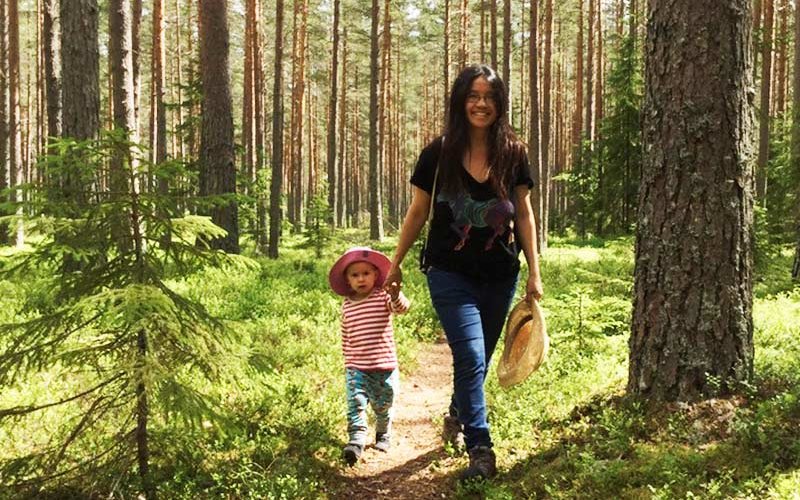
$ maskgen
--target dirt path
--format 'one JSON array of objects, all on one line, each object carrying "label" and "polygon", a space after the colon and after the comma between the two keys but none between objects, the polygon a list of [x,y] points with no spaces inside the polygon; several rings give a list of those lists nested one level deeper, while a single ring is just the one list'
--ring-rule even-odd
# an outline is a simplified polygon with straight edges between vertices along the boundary
[{"label": "dirt path", "polygon": [[374,449],[370,442],[357,466],[344,471],[341,477],[342,483],[332,498],[365,499],[391,498],[396,499],[437,499],[448,498],[454,490],[453,472],[462,459],[450,457],[443,448],[440,433],[442,417],[448,405],[452,384],[452,361],[447,343],[435,343],[418,352],[417,365],[412,373],[402,373],[400,395],[395,404],[395,414],[393,426],[393,446],[388,454]]}]

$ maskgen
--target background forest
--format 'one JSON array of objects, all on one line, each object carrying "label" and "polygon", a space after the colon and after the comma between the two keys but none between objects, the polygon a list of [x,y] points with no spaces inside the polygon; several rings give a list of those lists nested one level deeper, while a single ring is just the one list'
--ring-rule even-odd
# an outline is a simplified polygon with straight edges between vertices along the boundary
[{"label": "background forest", "polygon": [[[800,360],[800,294],[795,281],[800,274],[800,23],[799,6],[788,0],[753,0],[749,5],[754,154],[753,309],[754,376],[732,390],[723,379],[708,378],[702,402],[654,405],[626,396],[636,233],[644,159],[643,134],[648,19],[656,0],[453,0],[198,0],[0,0],[0,470],[0,498],[135,498],[348,498],[347,481],[337,457],[344,423],[336,301],[325,285],[328,266],[345,247],[368,242],[389,253],[410,199],[409,177],[421,148],[442,132],[449,85],[464,64],[484,61],[497,69],[510,89],[512,126],[526,143],[537,186],[533,192],[553,348],[548,364],[529,382],[506,394],[490,379],[492,425],[497,431],[503,472],[496,482],[471,490],[455,486],[452,474],[464,460],[444,449],[430,467],[441,495],[499,498],[791,498],[800,487]],[[416,356],[440,334],[423,281],[409,257],[406,288],[416,307],[397,322],[402,364],[414,370]]]}]

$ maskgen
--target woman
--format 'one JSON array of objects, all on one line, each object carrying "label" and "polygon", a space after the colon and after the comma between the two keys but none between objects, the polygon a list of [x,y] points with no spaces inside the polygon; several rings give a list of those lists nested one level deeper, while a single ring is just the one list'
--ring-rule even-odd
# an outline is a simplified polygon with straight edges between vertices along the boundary
[{"label": "woman", "polygon": [[491,356],[496,346],[516,288],[520,266],[518,254],[523,251],[529,267],[525,293],[540,299],[543,291],[535,248],[536,232],[530,199],[531,180],[524,146],[510,128],[507,116],[508,103],[506,87],[494,70],[483,64],[464,68],[456,79],[451,90],[448,120],[443,137],[437,138],[422,151],[412,176],[413,196],[400,233],[398,244],[386,282],[388,286],[402,281],[401,263],[427,220],[432,196],[435,200],[426,249],[427,278],[432,302],[446,334],[453,358],[454,392],[449,416],[445,418],[445,429],[463,430],[465,443],[469,456],[469,466],[461,475],[461,479],[488,478],[496,473],[495,459],[488,427],[484,383]]}]

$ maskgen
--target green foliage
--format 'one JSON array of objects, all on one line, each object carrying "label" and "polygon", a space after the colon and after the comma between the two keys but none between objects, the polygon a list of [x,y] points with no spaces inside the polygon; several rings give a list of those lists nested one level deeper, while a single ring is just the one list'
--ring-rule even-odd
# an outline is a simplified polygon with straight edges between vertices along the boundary
[{"label": "green foliage", "polygon": [[[189,273],[207,264],[226,266],[231,272],[248,264],[202,246],[202,242],[225,235],[206,218],[178,215],[175,194],[141,193],[134,187],[138,176],[129,161],[125,170],[115,173],[105,170],[106,160],[118,150],[132,147],[113,134],[95,142],[62,141],[56,145],[57,153],[44,159],[41,165],[49,178],[42,188],[32,187],[24,212],[36,215],[25,220],[26,226],[43,237],[31,251],[17,254],[1,276],[6,280],[36,277],[36,291],[18,305],[19,319],[1,325],[0,385],[8,389],[22,389],[32,375],[51,373],[64,382],[57,394],[22,394],[0,411],[0,418],[17,420],[32,414],[44,413],[58,421],[46,443],[1,464],[0,473],[4,483],[13,482],[36,491],[51,480],[64,481],[86,474],[128,474],[137,457],[143,457],[142,439],[147,440],[152,451],[159,448],[141,424],[148,421],[153,435],[167,422],[176,421],[186,427],[198,427],[204,420],[218,418],[217,403],[188,381],[195,379],[218,380],[229,357],[227,343],[235,338],[201,304],[188,300],[165,284],[170,273]],[[111,175],[128,178],[126,191],[96,191],[97,180]],[[174,182],[180,169],[173,164],[150,167],[148,174]],[[145,492],[150,478],[139,469]],[[68,186],[68,196],[62,196],[61,186]]]},{"label": "green foliage", "polygon": [[330,222],[333,217],[333,209],[328,206],[327,196],[325,190],[321,190],[310,199],[307,215],[308,221],[305,231],[308,243],[315,250],[315,254],[318,258],[322,256],[323,249],[331,239],[331,229]]}]

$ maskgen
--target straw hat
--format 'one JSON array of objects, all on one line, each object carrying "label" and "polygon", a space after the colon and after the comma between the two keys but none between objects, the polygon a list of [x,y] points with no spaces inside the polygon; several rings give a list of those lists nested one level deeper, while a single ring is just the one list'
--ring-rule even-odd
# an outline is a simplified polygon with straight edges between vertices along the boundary
[{"label": "straw hat", "polygon": [[374,285],[377,289],[382,286],[391,266],[391,261],[387,256],[380,252],[367,247],[352,247],[345,252],[336,262],[332,267],[329,273],[329,283],[334,292],[345,297],[354,292],[349,285],[345,276],[345,272],[348,266],[356,262],[367,262],[373,265],[378,270],[378,275]]},{"label": "straw hat", "polygon": [[531,296],[529,300],[523,298],[512,310],[507,321],[503,353],[498,365],[497,371],[500,385],[506,387],[522,382],[541,365],[545,359],[549,345],[549,338],[546,332],[546,326],[544,316],[538,302]]}]

